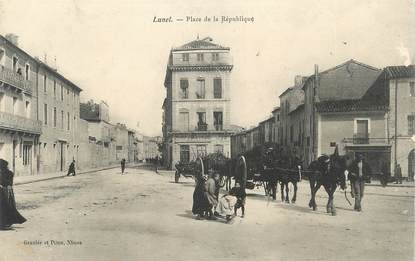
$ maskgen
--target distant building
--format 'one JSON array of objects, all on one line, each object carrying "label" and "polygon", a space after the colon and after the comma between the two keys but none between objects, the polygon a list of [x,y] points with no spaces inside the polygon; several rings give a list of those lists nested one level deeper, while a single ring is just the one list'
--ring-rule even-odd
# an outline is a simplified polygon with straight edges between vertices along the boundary
[{"label": "distant building", "polygon": [[164,164],[171,169],[179,161],[187,162],[199,156],[218,151],[223,152],[226,156],[230,156],[230,136],[233,132],[230,128],[230,75],[233,67],[229,48],[213,43],[211,38],[204,38],[195,40],[177,48],[173,48],[170,53],[165,78],[166,98],[163,104],[163,128]]},{"label": "distant building", "polygon": [[100,147],[96,150],[98,156],[94,165],[100,166],[107,165],[117,162],[116,141],[116,130],[115,126],[110,123],[109,112],[109,107],[106,103],[102,101],[98,104],[91,101],[86,102],[88,103],[80,103],[80,117],[84,120],[88,122],[88,134],[90,143],[96,144]]}]

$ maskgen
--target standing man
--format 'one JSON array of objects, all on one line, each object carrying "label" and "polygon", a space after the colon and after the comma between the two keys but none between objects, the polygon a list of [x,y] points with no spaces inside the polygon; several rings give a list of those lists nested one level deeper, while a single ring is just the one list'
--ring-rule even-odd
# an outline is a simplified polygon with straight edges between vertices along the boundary
[{"label": "standing man", "polygon": [[76,175],[75,168],[75,160],[73,160],[70,165],[68,171],[67,176],[70,176],[72,174],[74,176]]},{"label": "standing man", "polygon": [[350,180],[352,188],[352,190],[354,193],[355,202],[354,209],[355,210],[359,212],[362,210],[361,205],[361,201],[364,195],[364,191],[365,181],[371,174],[371,170],[369,166],[364,159],[363,155],[361,154],[357,154],[356,158],[351,165],[349,169],[350,169]]},{"label": "standing man", "polygon": [[402,172],[400,164],[397,164],[395,170],[395,175],[396,181],[395,179],[395,184],[402,184]]},{"label": "standing man", "polygon": [[124,173],[125,168],[125,164],[126,162],[124,158],[121,160],[121,175],[125,174]]}]

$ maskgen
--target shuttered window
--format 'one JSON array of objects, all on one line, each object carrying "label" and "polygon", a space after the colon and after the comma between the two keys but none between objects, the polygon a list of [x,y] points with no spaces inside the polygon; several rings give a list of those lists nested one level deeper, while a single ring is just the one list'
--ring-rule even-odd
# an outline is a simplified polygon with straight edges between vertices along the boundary
[{"label": "shuttered window", "polygon": [[219,99],[222,98],[222,79],[220,78],[215,78],[214,81],[214,97],[215,99]]}]

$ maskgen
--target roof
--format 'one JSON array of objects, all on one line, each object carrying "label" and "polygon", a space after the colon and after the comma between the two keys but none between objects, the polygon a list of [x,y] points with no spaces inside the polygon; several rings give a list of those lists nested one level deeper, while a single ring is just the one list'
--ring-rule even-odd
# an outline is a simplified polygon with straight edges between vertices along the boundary
[{"label": "roof", "polygon": [[320,101],[337,100],[347,100],[360,99],[375,81],[382,71],[371,66],[360,63],[350,59],[349,61],[318,74],[319,84],[317,92]]},{"label": "roof", "polygon": [[213,39],[209,37],[208,37],[201,39],[197,39],[176,48],[173,48],[172,51],[176,51],[193,50],[207,50],[205,49],[212,50],[230,50],[230,48],[228,47],[224,47],[220,45],[213,43]]},{"label": "roof", "polygon": [[384,69],[388,79],[402,78],[406,78],[415,77],[415,65],[409,65],[407,66],[389,66],[385,68]]},{"label": "roof", "polygon": [[272,113],[280,110],[280,107],[278,106],[276,107],[272,110]]},{"label": "roof", "polygon": [[6,38],[0,34],[0,39],[1,39],[18,50],[23,53],[31,59],[40,66],[43,67],[56,76],[66,83],[74,88],[79,91],[82,91],[82,89],[72,82],[59,73],[58,73],[56,69],[54,69],[48,65],[37,58],[32,57],[32,56],[18,46],[17,46],[11,42]]},{"label": "roof", "polygon": [[304,103],[299,105],[295,108],[295,109],[289,112],[288,114],[292,114],[299,111],[304,108]]},{"label": "roof", "polygon": [[346,112],[353,111],[388,111],[388,105],[380,101],[374,100],[373,99],[369,100],[368,99],[364,100],[359,99],[357,100],[347,100],[327,101],[323,101],[316,104],[317,112],[343,112],[348,111]]},{"label": "roof", "polygon": [[292,87],[290,87],[285,90],[283,90],[285,91],[278,96],[281,97],[286,94],[294,88]]}]

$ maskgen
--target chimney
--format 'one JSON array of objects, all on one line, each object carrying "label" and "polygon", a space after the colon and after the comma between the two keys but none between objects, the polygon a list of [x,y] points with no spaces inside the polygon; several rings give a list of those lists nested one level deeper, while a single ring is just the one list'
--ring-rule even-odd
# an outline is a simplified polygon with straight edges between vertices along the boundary
[{"label": "chimney", "polygon": [[16,46],[18,46],[18,36],[12,33],[8,33],[10,34],[6,34],[5,37],[6,39]]}]

